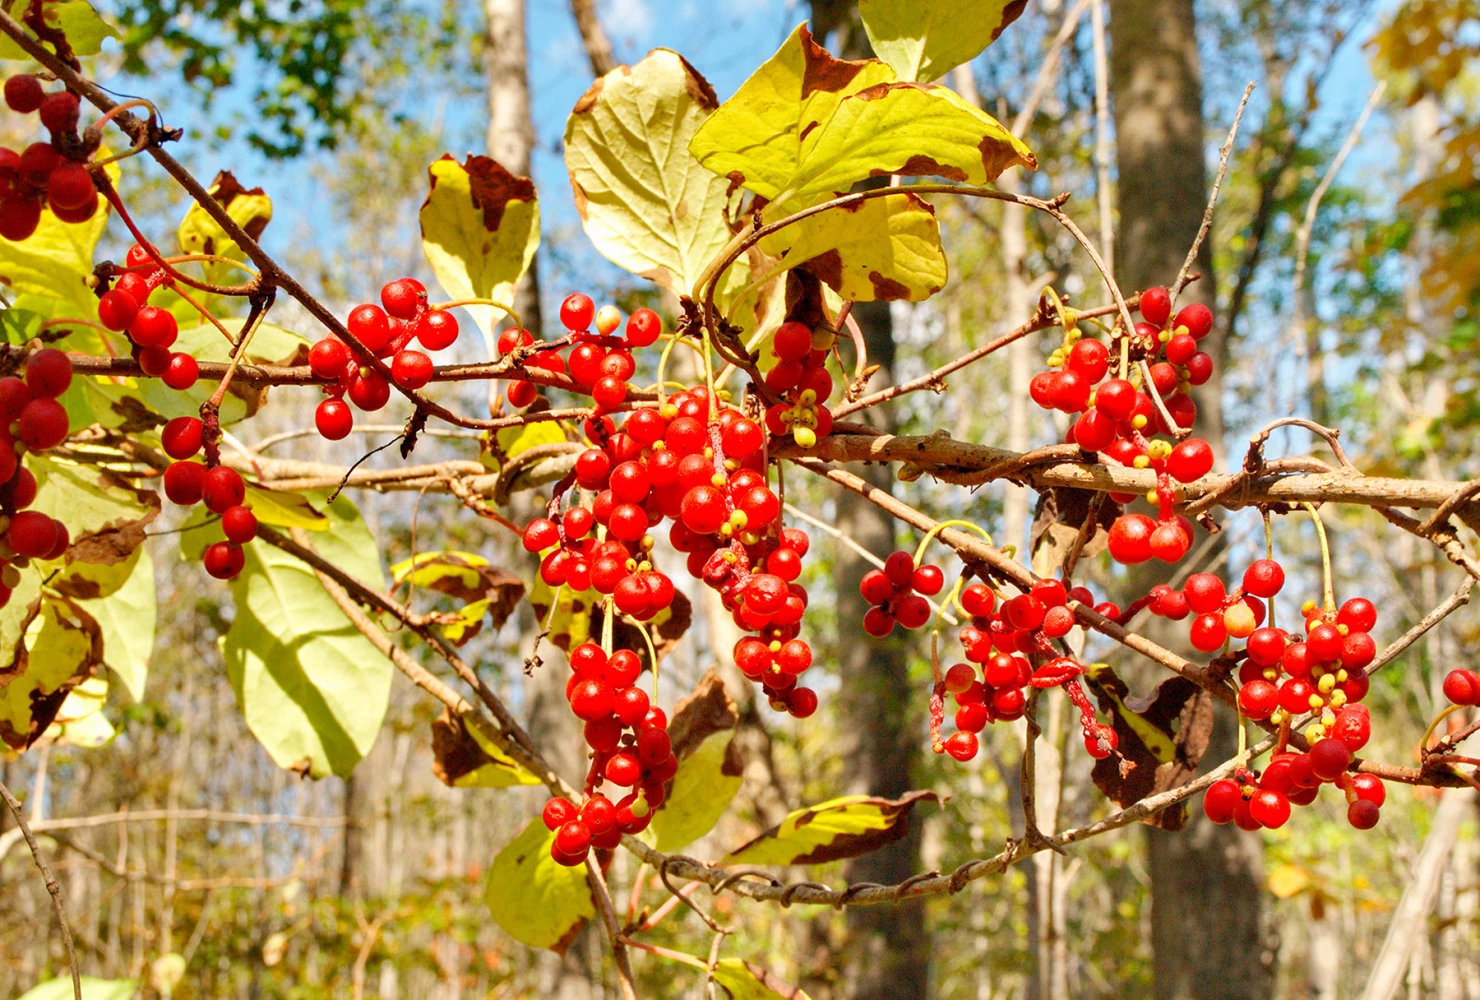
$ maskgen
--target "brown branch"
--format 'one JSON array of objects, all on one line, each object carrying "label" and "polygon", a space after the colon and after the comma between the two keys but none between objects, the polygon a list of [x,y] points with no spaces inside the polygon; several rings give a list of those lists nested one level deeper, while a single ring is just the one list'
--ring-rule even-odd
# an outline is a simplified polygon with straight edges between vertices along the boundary
[{"label": "brown branch", "polygon": [[593,0],[570,0],[571,9],[582,39],[583,46],[595,77],[602,78],[616,68],[612,47],[599,21]]},{"label": "brown branch", "polygon": [[588,882],[609,937],[623,1000],[637,1000],[629,957],[611,896],[595,852],[587,856],[586,863]]},{"label": "brown branch", "polygon": [[53,902],[68,959],[75,1000],[82,1000],[82,994],[79,969],[63,900],[61,887],[54,874],[43,858],[33,832],[27,821],[20,804],[5,784],[0,780],[0,795],[10,809],[31,852],[35,864],[42,875],[47,890]]},{"label": "brown branch", "polygon": [[1468,604],[1471,591],[1476,583],[1476,578],[1468,575],[1453,593],[1402,636],[1388,645],[1365,669],[1366,674],[1371,675],[1396,658],[1413,643],[1458,608]]}]

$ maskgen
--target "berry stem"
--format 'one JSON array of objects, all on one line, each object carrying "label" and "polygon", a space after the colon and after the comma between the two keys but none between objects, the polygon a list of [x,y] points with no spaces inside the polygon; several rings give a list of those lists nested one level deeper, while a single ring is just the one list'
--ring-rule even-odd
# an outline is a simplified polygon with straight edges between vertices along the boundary
[{"label": "berry stem", "polygon": [[1450,715],[1467,707],[1460,705],[1450,705],[1436,715],[1428,726],[1421,739],[1418,748],[1418,754],[1421,764],[1428,749],[1429,741],[1441,722]]},{"label": "berry stem", "polygon": [[604,654],[609,658],[613,650],[615,625],[614,596],[608,595],[604,602],[603,629],[601,646]]},{"label": "berry stem", "polygon": [[[1271,515],[1267,507],[1261,510],[1266,546],[1266,559],[1273,560],[1273,540]],[[1272,596],[1266,600],[1268,615],[1268,627],[1276,628],[1276,617],[1275,600]]]},{"label": "berry stem", "polygon": [[484,298],[469,298],[440,303],[430,304],[429,309],[436,311],[443,311],[457,307],[478,306],[485,306],[499,309],[519,327],[523,329],[524,325],[520,316],[511,306],[494,299]]},{"label": "berry stem", "polygon": [[244,356],[251,339],[260,327],[272,303],[274,296],[270,292],[261,299],[253,298],[248,322],[239,335],[230,356],[228,366],[212,396],[203,406],[218,410],[229,387],[231,381]]},{"label": "berry stem", "polygon": [[691,955],[659,946],[648,944],[625,936],[621,936],[616,940],[620,943],[666,959],[690,966],[705,972],[710,971],[707,964]]},{"label": "berry stem", "polygon": [[1325,611],[1333,614],[1336,610],[1332,569],[1328,540],[1322,519],[1317,508],[1308,501],[1302,501],[1301,505],[1311,516],[1317,531],[1322,560],[1323,578],[1323,598]]},{"label": "berry stem", "polygon": [[982,536],[987,545],[992,545],[991,535],[974,523],[966,520],[954,519],[938,523],[928,531],[918,546],[914,554],[913,563],[915,568],[919,568],[925,552],[932,540],[943,530],[950,527],[960,527],[973,531]]},{"label": "berry stem", "polygon": [[649,651],[653,678],[652,682],[653,694],[653,704],[657,704],[659,679],[659,657],[647,625],[627,615],[621,615],[641,633]]}]

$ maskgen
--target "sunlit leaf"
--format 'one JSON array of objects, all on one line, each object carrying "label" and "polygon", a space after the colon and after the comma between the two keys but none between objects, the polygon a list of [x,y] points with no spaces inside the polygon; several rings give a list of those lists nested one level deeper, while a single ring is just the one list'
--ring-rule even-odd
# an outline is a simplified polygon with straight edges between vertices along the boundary
[{"label": "sunlit leaf", "polygon": [[595,82],[574,107],[565,131],[566,163],[585,232],[597,249],[618,265],[675,292],[687,294],[707,264],[730,237],[723,215],[727,201],[726,181],[701,167],[689,151],[690,138],[719,103],[711,86],[688,62],[672,51],[656,48],[636,66],[620,67]]},{"label": "sunlit leaf", "polygon": [[330,519],[317,509],[305,495],[296,492],[267,489],[249,482],[246,488],[246,502],[260,522],[269,525],[292,528],[297,527],[313,531],[327,531],[330,526]]},{"label": "sunlit leaf", "polygon": [[[101,51],[102,41],[106,38],[120,39],[120,33],[104,20],[86,0],[46,0],[43,14],[47,25],[63,33],[69,46],[75,55],[95,55]],[[8,36],[0,36],[0,59],[30,60],[31,56]],[[10,16],[23,24],[25,15],[32,5],[32,0],[24,0],[9,11]],[[54,51],[54,46],[48,41],[43,46]]]},{"label": "sunlit leaf", "polygon": [[1282,864],[1273,868],[1268,875],[1268,886],[1271,893],[1279,899],[1287,899],[1299,893],[1311,885],[1311,873],[1304,868],[1291,864]]},{"label": "sunlit leaf", "polygon": [[97,624],[90,616],[65,599],[43,597],[33,618],[26,622],[23,642],[16,647],[14,660],[0,675],[0,739],[13,748],[26,747],[47,729],[71,689],[91,675],[102,657],[102,636]]},{"label": "sunlit leaf", "polygon": [[900,80],[928,82],[944,75],[955,66],[969,62],[999,36],[1003,29],[1016,20],[1027,6],[1026,0],[859,0],[859,12],[874,51],[895,69]]},{"label": "sunlit leaf", "polygon": [[[419,212],[423,251],[441,288],[451,300],[486,299],[512,304],[514,287],[529,266],[540,240],[540,211],[534,187],[529,178],[513,174],[488,156],[469,156],[461,165],[448,154],[429,165],[430,190]],[[487,337],[504,312],[488,305],[465,306]]]},{"label": "sunlit leaf", "polygon": [[[135,980],[105,980],[87,976],[80,976],[83,1000],[129,1000],[135,994],[136,984]],[[17,1000],[73,1000],[75,993],[70,975],[44,981],[20,996]]]},{"label": "sunlit leaf", "polygon": [[694,137],[689,149],[707,169],[764,197],[773,198],[789,185],[798,166],[801,137],[831,118],[841,99],[869,87],[895,80],[894,70],[880,60],[840,61],[814,40],[805,23],[797,27],[776,53],[751,75],[741,88],[706,121]]},{"label": "sunlit leaf", "polygon": [[[272,203],[261,187],[249,189],[243,187],[230,171],[219,172],[207,190],[249,237],[257,241],[272,217]],[[182,253],[222,256],[245,262],[246,255],[220,225],[197,203],[192,201],[177,230],[177,236]],[[214,284],[232,285],[245,283],[250,277],[247,272],[227,264],[213,262],[204,265],[205,280]]]},{"label": "sunlit leaf", "polygon": [[98,748],[111,741],[116,734],[116,730],[102,713],[102,709],[107,700],[108,684],[104,678],[94,677],[84,681],[69,691],[46,733],[48,738],[75,746],[87,748]]},{"label": "sunlit leaf", "polygon": [[568,868],[556,863],[549,852],[555,836],[537,815],[494,859],[488,873],[484,898],[495,920],[511,937],[533,947],[548,948],[562,954],[587,921],[596,914],[584,866]]},{"label": "sunlit leaf", "polygon": [[[79,605],[97,621],[103,637],[103,660],[136,702],[142,699],[155,639],[157,616],[156,591],[153,560],[145,546],[138,548],[130,574],[119,589],[98,599],[78,601]],[[75,568],[90,564],[76,564]]]},{"label": "sunlit leaf", "polygon": [[97,468],[42,454],[27,455],[26,465],[37,478],[38,492],[34,507],[61,521],[68,529],[72,541],[67,553],[68,561],[114,564],[126,561],[143,542],[145,528],[160,512],[159,496],[151,491],[136,489],[123,480]]},{"label": "sunlit leaf", "polygon": [[675,706],[668,729],[679,765],[668,795],[642,836],[659,851],[669,852],[683,847],[708,833],[724,813],[742,784],[743,764],[733,739],[738,722],[737,707],[712,669],[706,673],[693,693]]},{"label": "sunlit leaf", "polygon": [[714,981],[729,993],[731,1000],[810,1000],[808,994],[799,988],[778,978],[767,969],[737,958],[726,958],[717,963],[714,972]]},{"label": "sunlit leaf", "polygon": [[499,788],[540,784],[540,779],[525,769],[506,754],[495,744],[485,738],[461,716],[454,716],[450,709],[444,708],[442,714],[431,723],[432,733],[433,773],[445,784],[452,787],[478,787]]},{"label": "sunlit leaf", "polygon": [[[316,777],[348,774],[373,745],[387,706],[392,665],[344,616],[307,565],[260,540],[245,545],[245,569],[231,586],[238,614],[223,642],[227,671],[251,731],[280,766]],[[331,530],[314,538],[314,548],[321,556],[374,589],[383,585],[376,543],[351,503],[341,496],[329,508]]]},{"label": "sunlit leaf", "polygon": [[859,795],[842,797],[793,811],[781,823],[733,851],[723,860],[725,865],[740,864],[775,865],[816,864],[844,859],[867,853],[900,839],[907,833],[908,818],[914,804],[923,799],[939,801],[935,792],[915,791],[894,800]]},{"label": "sunlit leaf", "polygon": [[553,589],[536,574],[529,596],[531,607],[543,630],[548,630],[546,639],[562,650],[568,651],[592,636],[592,609],[605,598],[593,588],[575,593],[565,584]]},{"label": "sunlit leaf", "polygon": [[946,282],[947,266],[933,207],[917,196],[904,192],[825,210],[776,233],[761,244],[763,250],[779,257],[778,269],[801,267],[817,276],[847,301],[891,300],[920,301],[938,292]]},{"label": "sunlit leaf", "polygon": [[568,440],[566,432],[559,421],[545,420],[514,427],[498,429],[496,438],[499,450],[505,458],[511,459],[534,447],[547,444],[557,444],[564,443]]}]

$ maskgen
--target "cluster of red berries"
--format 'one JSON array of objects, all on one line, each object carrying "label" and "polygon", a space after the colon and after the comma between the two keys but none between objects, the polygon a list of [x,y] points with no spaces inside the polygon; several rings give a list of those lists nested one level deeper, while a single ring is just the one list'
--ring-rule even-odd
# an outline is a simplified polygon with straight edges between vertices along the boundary
[{"label": "cluster of red berries", "polygon": [[782,324],[774,336],[773,346],[779,361],[765,375],[766,386],[782,400],[769,407],[764,415],[767,429],[773,437],[782,438],[788,435],[801,447],[809,449],[832,432],[833,420],[831,412],[825,404],[834,389],[833,379],[824,366],[835,335],[827,329],[815,330],[803,323],[791,321]]},{"label": "cluster of red berries", "polygon": [[[1265,600],[1273,598],[1284,586],[1285,574],[1279,563],[1271,559],[1262,559],[1250,564],[1244,575],[1241,588],[1230,593],[1221,579],[1214,574],[1202,573],[1189,576],[1181,589],[1159,584],[1151,589],[1147,605],[1154,615],[1176,621],[1195,616],[1189,626],[1189,643],[1201,652],[1212,652],[1221,648],[1228,639],[1250,639],[1260,628],[1266,616]],[[1267,640],[1262,634],[1255,646]],[[1270,630],[1282,637],[1286,634],[1279,630]]]},{"label": "cluster of red berries", "polygon": [[[568,334],[568,357],[559,347],[533,351],[525,366],[559,374],[565,374],[590,393],[598,413],[612,410],[626,401],[629,381],[636,369],[632,349],[652,346],[662,334],[662,321],[652,309],[642,308],[635,310],[627,320],[624,337],[617,337],[616,332],[621,325],[621,313],[614,305],[604,305],[598,312],[589,296],[577,292],[565,298],[560,309],[560,319]],[[508,328],[499,335],[498,348],[501,356],[536,345],[533,337],[526,329]],[[506,394],[511,405],[521,409],[533,403],[538,393],[537,384],[525,379],[513,380]]]},{"label": "cluster of red berries", "polygon": [[885,561],[884,568],[867,571],[860,582],[860,593],[873,606],[863,617],[863,628],[870,636],[881,637],[889,635],[897,623],[908,629],[919,629],[930,619],[930,604],[926,598],[938,594],[944,586],[944,574],[935,565],[921,565],[917,569],[910,553],[896,550]]},{"label": "cluster of red berries", "polygon": [[225,540],[212,543],[203,550],[202,558],[205,569],[214,578],[227,580],[237,577],[244,565],[245,558],[241,547],[256,537],[258,524],[256,517],[245,503],[245,482],[236,470],[220,465],[209,465],[191,460],[203,449],[205,442],[205,426],[199,418],[185,416],[171,419],[161,432],[162,448],[173,461],[165,470],[163,481],[166,496],[176,505],[189,506],[203,502],[209,511],[219,516]]},{"label": "cluster of red berries", "polygon": [[[963,762],[974,759],[979,747],[978,735],[989,723],[1021,719],[1026,709],[1028,686],[1042,689],[1061,686],[1080,710],[1086,748],[1097,759],[1111,755],[1119,743],[1113,728],[1099,723],[1077,679],[1085,670],[1074,658],[1056,655],[1051,641],[1065,636],[1075,623],[1069,600],[1092,604],[1092,594],[1080,586],[1068,591],[1059,580],[1041,580],[1027,592],[1006,599],[998,608],[996,593],[984,583],[971,583],[963,589],[956,603],[972,619],[958,631],[966,662],[950,666],[937,686],[932,699],[933,748]],[[946,693],[957,703],[954,719],[957,732],[942,741],[939,735]],[[1044,661],[1035,670],[1029,655]],[[1112,605],[1102,605],[1104,611],[1119,613]]]},{"label": "cluster of red berries", "polygon": [[44,451],[59,445],[69,433],[69,417],[57,399],[70,385],[74,371],[68,355],[51,347],[35,351],[28,359],[24,379],[12,375],[0,379],[0,520],[4,525],[0,548],[0,608],[9,602],[13,588],[19,583],[19,570],[32,559],[59,560],[71,543],[67,526],[41,512],[27,510],[37,497],[37,480],[21,463],[27,451]]},{"label": "cluster of red berries", "polygon": [[98,306],[99,321],[109,330],[126,333],[131,343],[131,353],[146,375],[159,378],[172,389],[182,391],[192,387],[200,375],[197,360],[187,353],[169,351],[179,337],[176,317],[166,309],[149,305],[149,299],[157,288],[171,284],[173,280],[144,247],[134,243],[126,255],[127,270],[120,275],[113,288],[100,295]]},{"label": "cluster of red berries", "polygon": [[[643,669],[640,657],[625,648],[608,653],[593,642],[575,646],[570,655],[572,674],[565,691],[573,713],[584,722],[584,739],[593,753],[584,788],[585,800],[579,808],[564,798],[551,799],[544,809],[544,823],[556,833],[551,855],[562,865],[573,866],[583,862],[589,848],[614,849],[623,834],[638,834],[650,823],[653,811],[663,803],[666,793],[665,784],[676,775],[678,762],[672,748],[665,715],[636,684]],[[615,803],[598,791],[605,782],[626,791]]]},{"label": "cluster of red berries", "polygon": [[[354,307],[346,321],[346,329],[377,358],[390,358],[390,368],[395,384],[407,389],[420,389],[430,381],[435,370],[428,354],[408,346],[414,340],[431,352],[451,347],[459,335],[459,322],[450,311],[430,308],[423,283],[406,276],[383,285],[380,305],[369,303]],[[333,442],[345,438],[353,429],[353,414],[345,398],[366,413],[383,408],[390,399],[390,383],[341,340],[331,335],[316,342],[310,350],[309,365],[316,377],[332,380],[322,388],[327,397],[316,407],[315,424],[321,436]]]},{"label": "cluster of red berries", "polygon": [[22,74],[6,79],[3,92],[8,107],[21,114],[39,113],[40,121],[52,134],[52,142],[35,142],[20,152],[0,147],[0,236],[13,241],[27,240],[38,228],[43,207],[49,206],[60,221],[77,224],[91,219],[101,204],[96,185],[85,163],[65,157],[55,143],[59,136],[75,136],[80,114],[80,101],[74,93],[64,90],[47,94],[37,76]]},{"label": "cluster of red berries", "polygon": [[[652,345],[661,334],[661,324],[651,310],[639,310],[628,319],[626,340],[612,338],[622,319],[614,306],[595,311],[588,296],[576,294],[565,299],[560,316],[573,337],[567,371],[576,382],[591,389],[597,406],[583,426],[590,447],[579,455],[570,478],[558,485],[545,516],[531,520],[524,529],[524,548],[542,555],[539,573],[545,584],[608,594],[618,612],[646,621],[671,605],[675,591],[672,579],[654,565],[652,530],[668,518],[670,544],[686,557],[687,572],[716,590],[738,626],[755,634],[741,638],[734,649],[738,667],[762,686],[773,708],[804,718],[817,708],[816,694],[795,681],[812,663],[811,647],[797,637],[808,597],[797,581],[809,542],[805,533],[781,527],[781,500],[766,482],[764,454],[765,428],[742,410],[699,385],[628,413],[619,426],[608,410],[625,402],[627,381],[635,367],[629,347]],[[565,371],[567,361],[554,349],[534,352],[530,366]],[[524,331],[507,332],[502,351],[534,346]],[[563,497],[574,485],[588,498],[562,511]],[[593,536],[598,526],[605,529],[602,541]]]},{"label": "cluster of red berries", "polygon": [[[1173,433],[1150,392],[1154,392],[1179,429],[1191,429],[1196,419],[1196,406],[1187,391],[1210,378],[1214,366],[1210,356],[1198,349],[1197,342],[1212,331],[1213,313],[1201,303],[1186,306],[1170,319],[1171,297],[1164,287],[1143,292],[1138,305],[1143,318],[1127,336],[1124,360],[1148,362],[1151,386],[1142,384],[1139,364],[1127,366],[1118,377],[1108,377],[1111,366],[1110,349],[1101,340],[1085,339],[1073,324],[1066,330],[1063,344],[1048,357],[1051,369],[1032,378],[1029,395],[1042,407],[1079,415],[1069,430],[1068,440],[1123,466],[1152,469],[1158,475],[1158,487],[1146,497],[1159,508],[1156,520],[1139,513],[1123,514],[1112,527],[1108,544],[1113,558],[1127,565],[1154,558],[1174,563],[1186,555],[1193,537],[1191,522],[1172,513],[1176,482],[1191,482],[1209,473],[1215,456],[1207,442],[1193,437],[1174,445],[1165,439],[1149,439],[1149,435]],[[1134,500],[1134,494],[1111,494],[1118,503]]]},{"label": "cluster of red berries", "polygon": [[1215,781],[1204,794],[1203,809],[1208,818],[1219,825],[1231,822],[1246,830],[1277,829],[1289,819],[1293,805],[1305,806],[1315,801],[1321,784],[1334,784],[1342,790],[1348,803],[1347,820],[1355,829],[1368,830],[1377,824],[1386,793],[1382,780],[1369,773],[1348,773],[1353,754],[1370,738],[1370,723],[1364,706],[1348,706],[1339,713],[1341,717],[1332,735],[1314,742],[1307,753],[1276,752],[1261,774],[1239,767],[1232,778]]}]

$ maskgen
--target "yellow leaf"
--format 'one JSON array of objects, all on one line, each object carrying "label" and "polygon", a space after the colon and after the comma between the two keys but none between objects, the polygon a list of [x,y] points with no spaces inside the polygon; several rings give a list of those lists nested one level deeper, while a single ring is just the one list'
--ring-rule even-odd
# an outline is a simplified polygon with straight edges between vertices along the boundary
[{"label": "yellow leaf", "polygon": [[733,851],[723,860],[724,865],[743,864],[774,865],[817,864],[861,855],[899,839],[907,833],[907,820],[913,805],[921,799],[939,800],[933,792],[915,790],[896,800],[857,795],[838,798],[791,812],[781,823]]},{"label": "yellow leaf", "polygon": [[743,764],[733,739],[738,722],[738,711],[717,675],[710,669],[692,694],[675,706],[668,730],[679,765],[669,793],[642,837],[659,851],[669,852],[683,847],[708,833],[720,819],[742,784]]},{"label": "yellow leaf", "polygon": [[899,79],[909,81],[929,81],[944,75],[955,66],[969,62],[999,36],[1003,29],[1017,19],[1026,7],[1026,0],[859,0],[859,12],[874,51],[897,71]]},{"label": "yellow leaf", "polygon": [[[442,289],[451,300],[486,299],[512,304],[514,287],[530,264],[540,239],[540,211],[531,179],[512,174],[490,157],[470,155],[461,165],[448,153],[428,166],[430,190],[419,212],[423,251]],[[503,311],[485,304],[465,307],[488,339]]]},{"label": "yellow leaf", "polygon": [[464,719],[445,709],[432,724],[433,771],[442,782],[452,787],[480,787],[498,788],[541,784],[540,779],[526,770]]},{"label": "yellow leaf", "polygon": [[[254,240],[258,239],[272,217],[272,203],[261,187],[245,189],[229,170],[218,173],[207,190],[225,209],[228,215]],[[240,261],[246,261],[246,255],[220,225],[198,203],[192,202],[177,230],[177,237],[183,253],[223,256]],[[203,264],[206,281],[217,284],[242,284],[249,278],[246,272],[223,263]]]},{"label": "yellow leaf", "polygon": [[778,978],[764,968],[736,958],[728,958],[717,963],[714,972],[714,981],[729,993],[731,1000],[811,1000],[806,992]]},{"label": "yellow leaf", "polygon": [[1292,864],[1282,864],[1272,870],[1268,877],[1268,886],[1271,893],[1281,899],[1287,899],[1306,889],[1311,883],[1311,875],[1306,869]]},{"label": "yellow leaf", "polygon": [[249,482],[246,486],[247,498],[246,502],[259,521],[265,524],[283,527],[297,527],[315,531],[327,531],[331,527],[329,518],[314,507],[306,497],[299,493],[266,489]]},{"label": "yellow leaf", "polygon": [[498,924],[515,939],[533,947],[548,948],[562,953],[588,919],[596,914],[584,866],[569,868],[559,865],[549,853],[555,834],[547,830],[539,817],[535,817],[518,836],[498,853],[489,869],[485,891],[485,901]]},{"label": "yellow leaf", "polygon": [[578,209],[587,234],[597,249],[619,266],[677,292],[687,293],[730,235],[725,219],[727,181],[705,170],[689,151],[690,140],[719,103],[709,83],[677,53],[657,48],[634,67],[621,66],[596,82],[575,105],[565,131],[565,157]]}]

